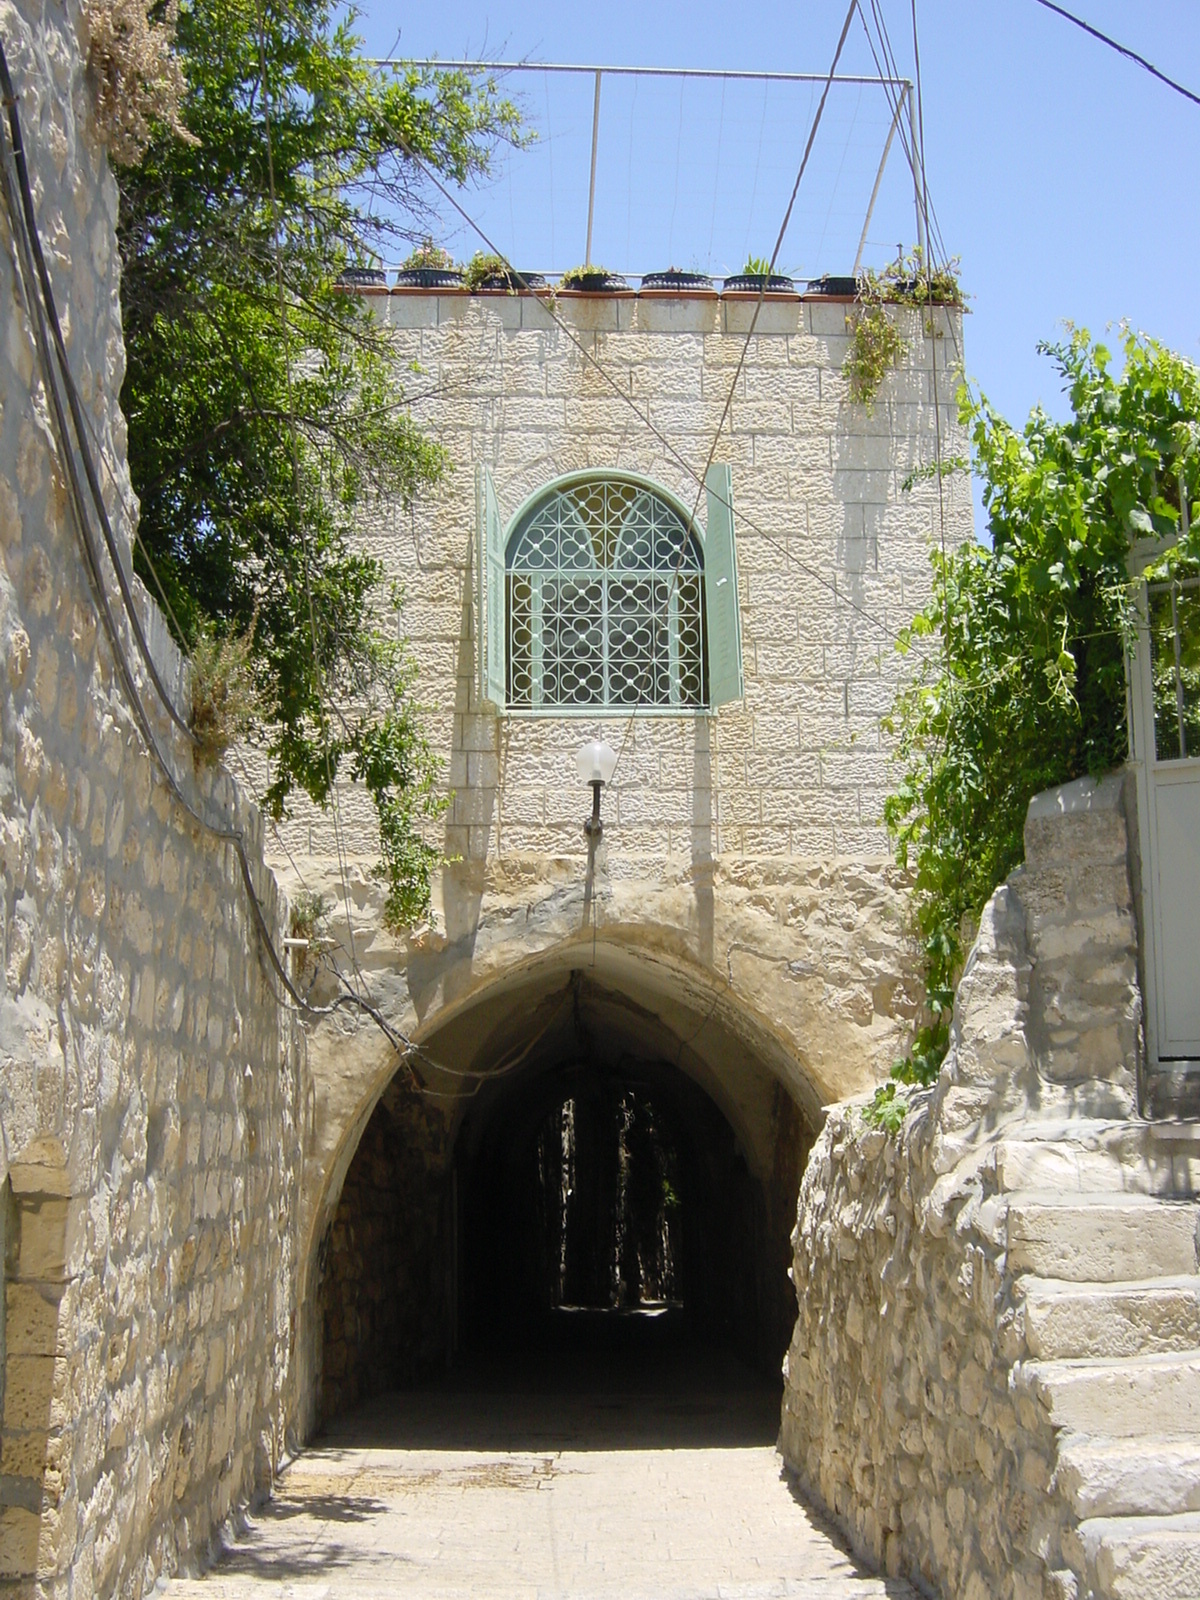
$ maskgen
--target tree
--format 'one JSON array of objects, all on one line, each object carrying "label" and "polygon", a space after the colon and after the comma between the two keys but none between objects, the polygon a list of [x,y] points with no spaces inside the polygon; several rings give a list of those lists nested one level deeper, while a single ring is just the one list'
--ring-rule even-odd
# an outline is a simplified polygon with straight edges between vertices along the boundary
[{"label": "tree", "polygon": [[[1023,827],[1028,801],[1038,790],[1119,765],[1126,753],[1124,650],[1132,638],[1132,595],[1126,563],[1133,538],[1172,538],[1180,531],[1182,494],[1195,495],[1200,478],[1200,369],[1149,338],[1125,332],[1123,372],[1114,376],[1110,351],[1074,329],[1065,343],[1042,346],[1064,378],[1072,417],[1058,424],[1037,408],[1020,435],[964,387],[960,392],[960,415],[971,431],[974,469],[981,476],[992,544],[933,554],[933,596],[901,637],[905,652],[920,638],[933,641],[912,684],[900,693],[890,718],[903,778],[884,808],[900,863],[914,871],[915,916],[925,960],[930,1019],[895,1075],[906,1081],[931,1082],[945,1051],[954,989],[968,936],[993,888],[1023,859]],[[1191,543],[1171,559],[1197,554]]]},{"label": "tree", "polygon": [[[519,138],[517,114],[491,83],[456,73],[389,72],[362,61],[350,21],[335,22],[328,0],[193,0],[178,10],[175,46],[188,83],[179,117],[188,139],[160,121],[137,164],[119,170],[122,309],[128,363],[121,401],[129,424],[129,467],[142,510],[134,564],[162,599],[181,644],[191,650],[206,638],[241,642],[253,681],[254,725],[270,760],[267,811],[279,818],[297,788],[324,806],[340,774],[366,783],[379,814],[388,921],[399,927],[425,910],[435,853],[420,837],[421,820],[437,813],[436,766],[413,705],[414,665],[399,636],[396,594],[384,593],[382,565],[354,539],[355,516],[369,495],[411,497],[437,482],[449,463],[410,418],[383,332],[362,297],[342,291],[339,274],[428,229],[425,166],[461,185],[486,172],[498,142]],[[234,649],[207,653],[206,659],[238,660]]]}]

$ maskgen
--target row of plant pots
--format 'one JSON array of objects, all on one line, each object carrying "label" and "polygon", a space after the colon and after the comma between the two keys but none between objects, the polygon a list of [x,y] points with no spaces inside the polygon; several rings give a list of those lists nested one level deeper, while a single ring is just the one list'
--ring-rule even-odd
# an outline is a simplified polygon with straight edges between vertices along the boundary
[{"label": "row of plant pots", "polygon": [[[468,286],[472,292],[509,292],[549,290],[546,278],[539,273],[497,272],[478,278],[468,285],[465,272],[456,268],[420,267],[402,269],[396,274],[394,288],[456,291]],[[663,272],[646,274],[640,278],[640,292],[716,292],[713,278],[706,274],[669,269]],[[575,269],[556,285],[557,292],[579,292],[593,294],[629,292],[629,284],[624,276],[601,269]],[[721,280],[723,293],[746,293],[799,294],[795,280],[786,276],[743,272]],[[361,289],[387,289],[387,273],[381,269],[350,268],[343,271],[338,280],[343,287]],[[807,282],[807,292],[842,297],[855,295],[858,281],[852,277],[825,277]]]}]

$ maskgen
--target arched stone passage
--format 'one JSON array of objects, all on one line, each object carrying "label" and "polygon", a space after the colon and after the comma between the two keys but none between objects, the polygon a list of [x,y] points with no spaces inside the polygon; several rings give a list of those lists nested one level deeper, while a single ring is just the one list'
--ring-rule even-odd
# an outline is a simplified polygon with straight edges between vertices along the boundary
[{"label": "arched stone passage", "polygon": [[367,1120],[322,1244],[317,1313],[321,1338],[319,1415],[327,1418],[370,1395],[430,1373],[462,1352],[549,1337],[549,1318],[564,1305],[625,1312],[652,1301],[688,1340],[722,1344],[765,1372],[777,1373],[795,1312],[786,1264],[798,1182],[817,1121],[783,1079],[780,1064],[720,1018],[710,996],[654,993],[653,975],[607,963],[527,972],[457,1013],[424,1041],[415,1074],[403,1069],[390,1080]]}]

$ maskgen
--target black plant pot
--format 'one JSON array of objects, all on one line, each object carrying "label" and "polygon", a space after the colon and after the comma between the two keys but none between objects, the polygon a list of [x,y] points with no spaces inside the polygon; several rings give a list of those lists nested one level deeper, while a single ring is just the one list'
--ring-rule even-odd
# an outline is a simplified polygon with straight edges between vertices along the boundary
[{"label": "black plant pot", "polygon": [[527,289],[545,288],[546,281],[543,275],[536,273],[493,273],[474,286],[476,291],[488,291],[517,292]]},{"label": "black plant pot", "polygon": [[575,292],[595,294],[616,292],[627,289],[627,283],[624,277],[619,274],[601,271],[589,272],[576,275],[568,285],[560,285],[561,292]]},{"label": "black plant pot", "polygon": [[686,291],[709,290],[713,289],[713,280],[707,274],[670,269],[664,272],[645,274],[641,280],[641,290],[665,290]]},{"label": "black plant pot", "polygon": [[795,280],[786,276],[749,273],[742,273],[723,279],[723,292],[780,293],[795,293]]},{"label": "black plant pot", "polygon": [[387,274],[383,269],[356,267],[346,267],[338,276],[337,283],[341,286],[351,288],[378,288],[387,286]]},{"label": "black plant pot", "polygon": [[858,290],[858,281],[856,277],[825,275],[815,280],[808,280],[808,293],[840,297],[856,297]]},{"label": "black plant pot", "polygon": [[394,285],[399,288],[442,289],[462,288],[463,282],[463,273],[456,269],[430,268],[412,268],[399,270]]}]

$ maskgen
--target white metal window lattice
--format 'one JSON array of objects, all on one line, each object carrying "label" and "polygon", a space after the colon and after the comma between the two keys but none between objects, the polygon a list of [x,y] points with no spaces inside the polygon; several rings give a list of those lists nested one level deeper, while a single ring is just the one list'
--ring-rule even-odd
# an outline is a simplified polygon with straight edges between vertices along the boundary
[{"label": "white metal window lattice", "polygon": [[509,538],[506,563],[508,704],[515,708],[563,708],[608,706],[696,707],[705,704],[705,643],[702,551],[680,514],[662,498],[638,483],[614,478],[593,478],[551,493],[527,512]]},{"label": "white metal window lattice", "polygon": [[476,595],[478,692],[481,702],[502,710],[558,713],[609,708],[665,712],[718,707],[743,698],[741,635],[731,473],[728,464],[713,463],[705,476],[706,526],[692,522],[685,507],[651,481],[628,473],[578,473],[548,485],[520,509],[506,533],[495,484],[487,467],[477,468],[477,532]]}]

